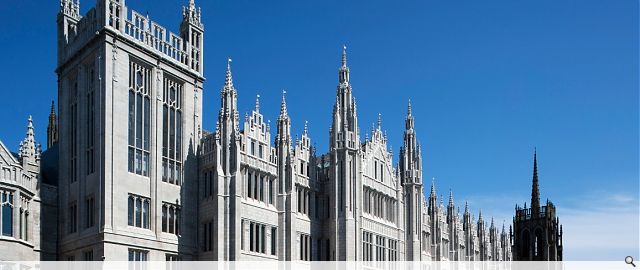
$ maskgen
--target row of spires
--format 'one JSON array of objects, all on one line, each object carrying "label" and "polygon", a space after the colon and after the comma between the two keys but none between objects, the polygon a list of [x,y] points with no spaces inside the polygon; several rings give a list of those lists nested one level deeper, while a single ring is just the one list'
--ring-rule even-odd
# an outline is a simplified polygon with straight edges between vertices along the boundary
[{"label": "row of spires", "polygon": [[[342,57],[342,64],[339,70],[340,77],[339,81],[342,87],[346,86],[350,92],[349,79],[349,69],[347,65],[346,46],[343,46]],[[234,88],[231,67],[232,60],[228,58],[225,82],[221,92],[223,96],[231,94],[235,97],[236,93]],[[532,207],[534,208],[539,207],[539,192],[537,172],[537,154],[534,150],[534,169],[532,193]],[[286,91],[283,91],[279,118],[278,121],[290,121],[287,110],[286,101]],[[411,100],[408,101],[407,111],[406,130],[413,130],[414,126]],[[449,199],[449,208],[451,209],[455,208],[453,194],[450,190]],[[378,114],[377,127],[374,127],[374,130],[381,130],[381,126],[382,122],[380,113]],[[430,198],[437,198],[435,191],[435,183],[432,182]],[[255,108],[256,112],[259,112],[260,106],[260,96],[257,94]],[[220,113],[230,113],[230,111],[224,108],[231,109],[230,107],[225,107],[225,101],[223,101],[223,108]],[[465,201],[465,215],[469,215],[468,203]],[[480,209],[478,217],[478,222],[483,222],[482,213]],[[305,121],[305,135],[307,131],[307,124]],[[218,127],[221,123],[217,123]],[[236,127],[238,124],[236,121]]]}]

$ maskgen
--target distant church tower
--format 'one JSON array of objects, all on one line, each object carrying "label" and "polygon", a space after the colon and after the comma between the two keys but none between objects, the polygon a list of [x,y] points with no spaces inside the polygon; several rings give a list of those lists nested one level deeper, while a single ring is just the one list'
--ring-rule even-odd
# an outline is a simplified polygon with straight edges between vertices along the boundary
[{"label": "distant church tower", "polygon": [[513,245],[512,249],[514,261],[562,261],[562,227],[559,222],[554,204],[548,200],[545,206],[540,206],[540,200],[539,185],[537,171],[537,159],[534,151],[534,165],[533,170],[531,208],[527,208],[525,203],[524,209],[516,204],[516,215],[513,221],[514,225],[512,238]]},{"label": "distant church tower", "polygon": [[55,105],[53,101],[52,100],[51,110],[50,112],[48,125],[47,130],[47,149],[49,148],[58,141],[58,127],[57,118],[55,110]]}]

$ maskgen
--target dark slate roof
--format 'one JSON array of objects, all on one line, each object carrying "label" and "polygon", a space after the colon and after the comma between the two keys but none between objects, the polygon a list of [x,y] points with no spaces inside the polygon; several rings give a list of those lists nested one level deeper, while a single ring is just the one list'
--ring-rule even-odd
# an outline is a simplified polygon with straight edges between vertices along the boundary
[{"label": "dark slate roof", "polygon": [[44,152],[42,153],[41,158],[41,171],[42,183],[50,185],[57,186],[58,184],[58,170],[59,148],[57,143],[55,143]]}]

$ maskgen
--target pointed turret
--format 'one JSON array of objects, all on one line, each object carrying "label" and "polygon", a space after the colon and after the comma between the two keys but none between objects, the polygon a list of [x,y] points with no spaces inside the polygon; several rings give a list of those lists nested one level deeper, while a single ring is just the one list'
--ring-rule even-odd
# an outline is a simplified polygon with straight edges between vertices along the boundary
[{"label": "pointed turret", "polygon": [[447,208],[447,220],[449,224],[453,223],[455,217],[454,214],[455,209],[452,191],[450,188],[449,196],[449,200]]},{"label": "pointed turret", "polygon": [[431,186],[430,197],[435,197],[433,198],[437,197],[435,185],[435,178],[432,178],[432,182]]},{"label": "pointed turret", "polygon": [[403,174],[407,174],[409,175],[403,176],[402,183],[411,183],[422,184],[422,168],[420,147],[417,141],[414,125],[414,118],[412,114],[411,102],[409,101],[405,123],[406,122],[404,134],[403,145],[400,150],[400,168],[404,171]]},{"label": "pointed turret", "polygon": [[285,95],[286,95],[286,91],[284,89],[283,91],[281,103],[280,118],[285,117],[289,118],[288,117],[288,114],[287,109]]},{"label": "pointed turret", "polygon": [[[287,171],[284,169],[289,167],[291,160],[290,156],[291,154],[291,147],[292,141],[290,129],[291,129],[291,123],[290,118],[288,115],[285,96],[287,92],[283,90],[281,104],[280,113],[277,122],[277,133],[275,142],[277,149],[276,149],[279,160],[278,168],[281,168],[282,172],[280,172],[283,179],[288,179]],[[286,181],[284,182],[280,182],[281,186],[287,190],[292,187],[290,181]]]},{"label": "pointed turret", "polygon": [[260,95],[258,95],[260,94],[256,95],[255,108],[255,112],[258,113],[260,112]]},{"label": "pointed turret", "polygon": [[[406,119],[406,128],[404,132],[403,143],[400,149],[399,168],[400,181],[403,186],[408,205],[419,205],[419,207],[406,207],[407,211],[406,215],[409,219],[409,222],[415,226],[413,234],[407,236],[407,260],[420,260],[421,256],[421,251],[420,236],[423,222],[428,222],[428,220],[423,221],[422,212],[422,206],[424,202],[422,175],[421,156],[415,133],[411,108],[411,102],[409,101]],[[429,198],[429,214],[433,216],[435,213],[435,185],[432,181],[431,194]],[[379,115],[378,125],[380,130],[381,120]],[[453,216],[452,210],[447,214]]]},{"label": "pointed turret", "polygon": [[308,134],[308,121],[305,120],[304,128],[303,133],[304,136],[307,136]]},{"label": "pointed turret", "polygon": [[39,166],[40,157],[41,151],[41,146],[36,143],[34,130],[33,121],[31,116],[29,116],[28,121],[26,136],[20,144],[19,157],[25,168],[30,168],[34,170],[33,166]]},{"label": "pointed turret", "polygon": [[447,205],[451,208],[455,207],[454,206],[454,201],[452,191],[450,188],[449,200],[449,204]]},{"label": "pointed turret", "polygon": [[229,127],[235,130],[239,131],[239,126],[237,104],[237,92],[234,86],[233,81],[231,66],[232,60],[228,58],[225,78],[225,82],[221,90],[221,109],[219,113],[219,122],[222,123],[228,122],[231,126]]},{"label": "pointed turret", "polygon": [[532,183],[531,204],[531,209],[533,217],[538,217],[540,213],[540,198],[539,187],[537,169],[537,152],[534,148],[534,154],[533,175]]},{"label": "pointed turret", "polygon": [[339,83],[337,87],[336,100],[333,111],[333,121],[331,131],[330,146],[334,148],[348,148],[355,151],[360,146],[355,99],[353,96],[351,86],[349,82],[349,69],[346,62],[346,46],[343,47],[342,64],[339,70]]},{"label": "pointed turret", "polygon": [[438,213],[437,212],[438,205],[437,204],[437,195],[435,185],[435,178],[432,178],[432,181],[430,194],[428,200],[428,207],[429,215],[435,216],[434,215]]},{"label": "pointed turret", "polygon": [[47,149],[49,148],[58,141],[58,127],[57,118],[55,110],[55,105],[54,101],[52,101],[51,110],[49,116],[49,120],[47,128]]},{"label": "pointed turret", "polygon": [[219,112],[217,125],[216,128],[216,137],[221,150],[221,165],[225,173],[232,173],[238,168],[239,164],[237,165],[236,154],[239,150],[239,142],[240,138],[239,129],[239,113],[237,109],[237,92],[233,84],[233,79],[231,69],[231,64],[232,60],[228,58],[224,85],[221,90],[221,107]]},{"label": "pointed turret", "polygon": [[188,64],[190,68],[201,74],[203,73],[203,40],[204,26],[201,19],[202,15],[201,9],[196,7],[194,0],[190,0],[188,6],[183,8],[183,17],[180,29],[181,36],[184,41],[186,41],[185,48],[189,55]]},{"label": "pointed turret", "polygon": [[287,92],[283,90],[281,104],[280,113],[278,118],[277,129],[277,135],[276,144],[279,145],[285,143],[287,148],[290,146],[291,140],[290,126],[291,126],[290,118],[288,114],[285,96]]},{"label": "pointed turret", "polygon": [[193,0],[189,0],[189,2],[188,6],[183,7],[183,23],[189,23],[194,25],[202,29],[203,25],[201,21],[201,8],[196,8],[195,1]]},{"label": "pointed turret", "polygon": [[339,80],[340,84],[348,84],[349,82],[349,69],[347,65],[346,46],[347,45],[343,45],[342,58],[342,64],[339,70]]}]

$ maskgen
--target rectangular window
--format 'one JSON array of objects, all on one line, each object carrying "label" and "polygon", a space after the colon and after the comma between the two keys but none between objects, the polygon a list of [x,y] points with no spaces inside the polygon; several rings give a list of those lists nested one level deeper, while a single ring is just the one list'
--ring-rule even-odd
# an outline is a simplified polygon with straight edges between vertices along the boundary
[{"label": "rectangular window", "polygon": [[162,150],[162,159],[163,175],[162,180],[170,184],[181,185],[183,172],[182,171],[182,142],[182,102],[183,84],[179,83],[165,74],[163,85],[163,101],[162,114],[163,118],[162,123],[162,132],[163,136],[162,141],[163,145]]},{"label": "rectangular window", "polygon": [[95,171],[94,156],[95,132],[96,127],[95,124],[95,83],[95,73],[93,68],[89,68],[87,72],[87,114],[86,125],[87,135],[86,164],[87,174],[91,174]]},{"label": "rectangular window", "polygon": [[264,176],[260,176],[259,181],[259,196],[258,196],[260,201],[264,201],[264,190],[265,178]]},{"label": "rectangular window", "polygon": [[397,261],[398,259],[397,240],[395,240],[389,239],[389,261]]},{"label": "rectangular window", "polygon": [[182,260],[180,256],[177,254],[166,254],[165,257],[166,265],[165,269],[168,270],[175,270],[180,269],[180,268],[177,262]]},{"label": "rectangular window", "polygon": [[254,228],[255,224],[252,222],[250,222],[249,227],[249,250],[251,251],[255,251],[255,241]]},{"label": "rectangular window", "polygon": [[248,198],[252,198],[252,174],[251,172],[247,172],[246,184],[247,188],[247,196]]},{"label": "rectangular window", "polygon": [[269,204],[273,204],[274,202],[274,182],[276,182],[272,179],[270,180],[269,181],[269,185],[268,183],[269,188],[269,192],[268,197],[269,201],[268,202]]},{"label": "rectangular window", "polygon": [[19,239],[23,239],[23,232],[22,227],[23,229],[22,225],[24,221],[23,220],[23,212],[25,212],[21,209],[20,208],[19,219]]},{"label": "rectangular window", "polygon": [[249,251],[253,252],[266,254],[266,233],[267,225],[249,221]]},{"label": "rectangular window", "polygon": [[385,238],[382,236],[376,235],[376,261],[385,261],[386,259],[386,251],[387,253],[386,246],[386,238]]},{"label": "rectangular window", "polygon": [[168,233],[179,235],[180,213],[180,206],[173,204],[167,203],[163,203],[162,210],[162,231]]},{"label": "rectangular window", "polygon": [[142,216],[143,222],[143,228],[147,228],[147,230],[150,226],[149,225],[149,209],[150,205],[149,200],[144,200],[143,203],[143,213],[142,211],[143,218]]},{"label": "rectangular window", "polygon": [[366,261],[372,261],[373,259],[373,249],[372,234],[368,232],[364,231],[363,231],[362,235],[363,249],[362,254],[363,252],[363,260]]},{"label": "rectangular window", "polygon": [[71,86],[70,101],[70,116],[69,114],[70,122],[69,136],[70,140],[70,167],[69,165],[70,173],[70,183],[76,182],[78,178],[78,152],[78,135],[77,137],[78,129],[78,83],[76,77],[71,83],[70,81]]},{"label": "rectangular window", "polygon": [[91,196],[86,201],[86,228],[90,228],[94,226],[95,224],[95,198]]},{"label": "rectangular window", "polygon": [[271,230],[271,255],[277,255],[277,229],[276,227],[272,227]]},{"label": "rectangular window", "polygon": [[214,240],[213,233],[213,222],[205,222],[203,225],[203,251],[207,252],[208,251],[212,251],[213,249],[213,238]]},{"label": "rectangular window", "polygon": [[129,118],[128,125],[129,147],[128,145],[129,157],[128,168],[129,172],[144,176],[149,176],[150,156],[149,142],[150,138],[150,121],[151,107],[150,103],[151,85],[151,74],[150,69],[132,61],[129,70]]},{"label": "rectangular window", "polygon": [[302,234],[299,234],[299,259],[305,261],[311,261],[311,238],[309,235],[300,233]]},{"label": "rectangular window", "polygon": [[166,254],[167,255],[165,257],[166,261],[170,262],[181,261],[181,257],[180,259],[179,255],[175,254]]},{"label": "rectangular window", "polygon": [[374,162],[374,179],[376,179],[377,181],[378,177],[378,164],[376,159]]},{"label": "rectangular window", "polygon": [[92,261],[94,260],[93,256],[93,252],[94,251],[91,250],[83,252],[83,255],[84,261]]},{"label": "rectangular window", "polygon": [[71,203],[68,209],[68,233],[73,233],[77,232],[77,220],[78,222],[77,213],[77,205],[75,202]]},{"label": "rectangular window", "polygon": [[167,205],[163,205],[162,208],[162,230],[163,232],[167,232],[168,230],[167,224],[168,222],[168,207]]},{"label": "rectangular window", "polygon": [[254,175],[253,182],[254,180],[253,186],[254,190],[253,191],[253,196],[252,198],[257,200],[258,199],[258,195],[259,183],[258,185],[259,176],[256,172]]},{"label": "rectangular window", "polygon": [[132,194],[129,194],[128,201],[128,225],[131,226],[147,229],[149,229],[149,216],[150,200],[151,199]]},{"label": "rectangular window", "polygon": [[148,253],[150,253],[146,250],[133,249],[129,249],[128,252],[128,260],[131,261],[148,261]]}]

